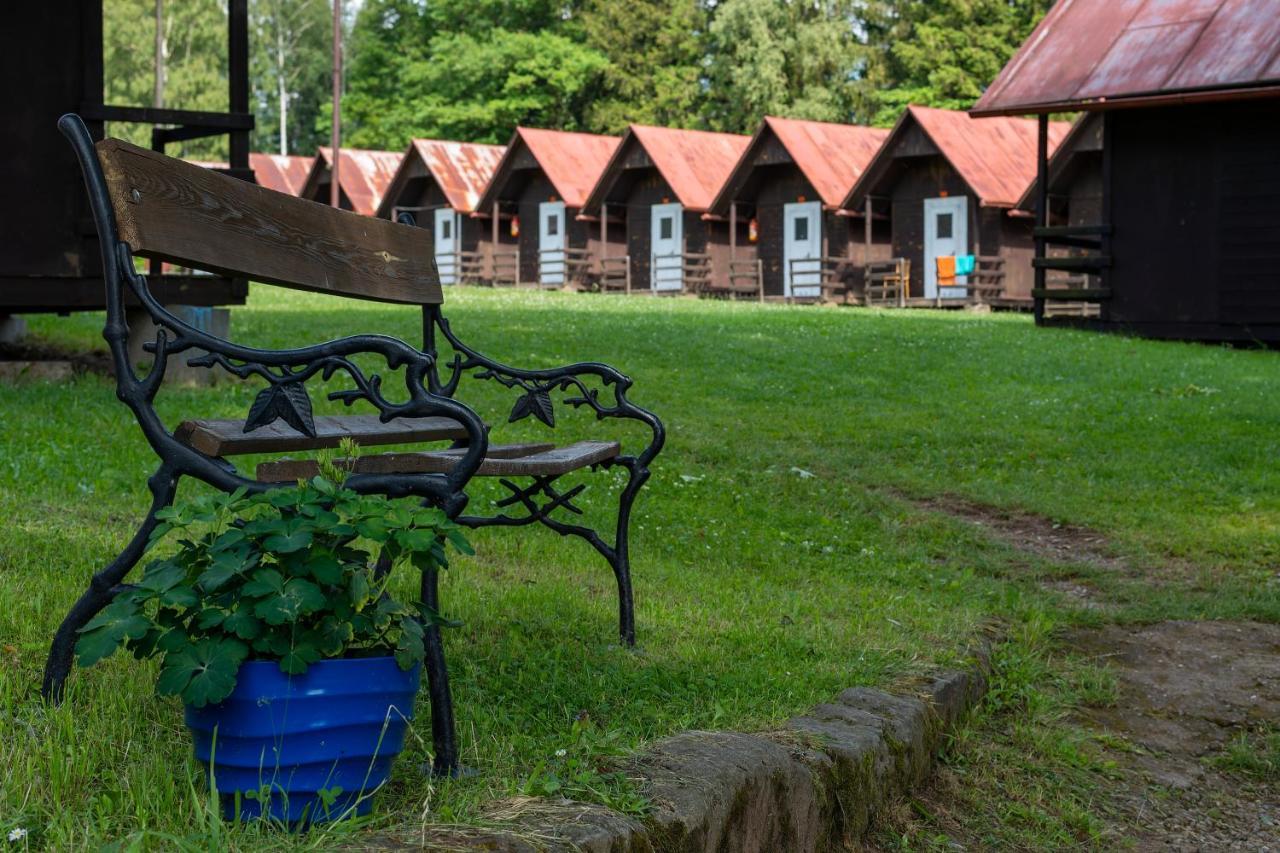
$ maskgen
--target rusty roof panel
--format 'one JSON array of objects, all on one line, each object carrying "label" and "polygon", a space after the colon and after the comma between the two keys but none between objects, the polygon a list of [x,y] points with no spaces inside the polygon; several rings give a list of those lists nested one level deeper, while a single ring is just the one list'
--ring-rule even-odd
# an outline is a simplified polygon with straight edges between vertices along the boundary
[{"label": "rusty roof panel", "polygon": [[1215,91],[1260,87],[1264,94],[1280,94],[1280,13],[1276,0],[1058,0],[973,108],[975,114],[1010,114],[1097,108],[1104,103],[1145,101],[1175,95],[1211,100]]},{"label": "rusty roof panel", "polygon": [[465,213],[472,213],[506,150],[506,146],[423,139],[413,139],[413,147],[453,209]]},{"label": "rusty roof panel", "polygon": [[[898,141],[905,133],[909,122],[916,122],[978,198],[981,205],[996,207],[1014,207],[1036,174],[1037,121],[1033,119],[1001,117],[976,119],[964,111],[910,106],[859,181],[841,203],[848,209],[857,209],[867,194],[877,192],[873,186],[886,171],[886,166],[896,155]],[[1049,124],[1049,152],[1053,152],[1070,131],[1071,123],[1058,121]]]},{"label": "rusty roof panel", "polygon": [[515,137],[527,147],[563,200],[569,207],[581,208],[591,189],[602,174],[620,141],[619,137],[582,133],[519,127]]},{"label": "rusty roof panel", "polygon": [[[400,152],[342,148],[339,169],[339,181],[342,191],[350,201],[355,212],[364,215],[374,216],[382,198],[392,180],[403,156]],[[332,150],[327,147],[320,147],[317,167],[329,168],[332,162]]]},{"label": "rusty roof panel", "polygon": [[252,153],[248,156],[258,184],[266,188],[296,196],[301,193],[315,159],[314,157],[257,153]]},{"label": "rusty roof panel", "polygon": [[685,208],[701,212],[708,209],[723,183],[750,142],[750,136],[638,125],[632,125],[628,132],[647,152],[657,169]]},{"label": "rusty roof panel", "polygon": [[765,122],[790,154],[797,166],[809,181],[824,203],[830,207],[837,207],[873,158],[888,135],[888,129],[771,117],[766,117]]}]

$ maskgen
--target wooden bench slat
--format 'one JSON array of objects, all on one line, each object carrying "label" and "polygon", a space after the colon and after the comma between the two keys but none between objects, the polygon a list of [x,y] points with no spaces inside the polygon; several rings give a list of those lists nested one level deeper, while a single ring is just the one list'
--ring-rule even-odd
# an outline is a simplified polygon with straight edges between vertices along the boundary
[{"label": "wooden bench slat", "polygon": [[362,446],[464,439],[469,436],[462,424],[450,418],[440,417],[416,418],[400,418],[384,423],[375,415],[347,415],[343,416],[316,416],[315,421],[316,436],[312,438],[297,431],[282,421],[276,421],[248,433],[244,432],[244,420],[197,420],[184,422],[174,434],[180,441],[209,456],[223,456],[336,448],[344,437],[350,437]]},{"label": "wooden bench slat", "polygon": [[[584,441],[561,447],[545,444],[491,445],[477,472],[476,476],[558,476],[616,457],[621,450],[618,442]],[[464,448],[440,451],[380,454],[357,459],[355,473],[449,473],[464,453]],[[281,460],[259,464],[256,477],[263,482],[290,482],[311,477],[318,473],[318,465],[312,460]]]}]

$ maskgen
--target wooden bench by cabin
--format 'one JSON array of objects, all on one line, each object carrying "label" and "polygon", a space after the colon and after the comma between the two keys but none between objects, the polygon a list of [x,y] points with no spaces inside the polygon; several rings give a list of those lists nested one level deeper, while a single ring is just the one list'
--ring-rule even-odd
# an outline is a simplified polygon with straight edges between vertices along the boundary
[{"label": "wooden bench by cabin", "polygon": [[[665,438],[661,421],[626,398],[632,381],[612,367],[592,362],[534,371],[511,367],[480,354],[457,338],[441,311],[443,296],[432,252],[416,230],[404,224],[355,215],[274,192],[113,139],[94,144],[82,120],[69,114],[58,123],[79,158],[101,244],[107,295],[106,339],[110,347],[119,397],[130,409],[159,460],[149,483],[153,503],[140,528],[121,554],[97,574],[56,632],[41,687],[45,697],[60,700],[79,629],[110,603],[141,556],[162,509],[172,502],[181,477],[193,477],[223,491],[263,492],[317,472],[315,461],[282,459],[260,464],[251,478],[228,461],[238,455],[301,452],[336,446],[348,436],[361,445],[436,445],[418,450],[362,456],[346,482],[357,493],[420,498],[468,527],[540,525],[587,541],[610,564],[619,590],[619,635],[628,646],[635,640],[628,539],[630,509]],[[189,326],[158,303],[133,262],[138,257],[229,273],[270,284],[419,307],[425,332],[422,348],[379,334],[358,335],[287,351],[240,346]],[[639,453],[625,454],[617,441],[581,441],[562,446],[549,442],[492,444],[489,425],[456,397],[463,377],[500,384],[517,396],[509,421],[532,418],[554,428],[557,402],[604,419],[632,419],[647,428],[649,439]],[[182,357],[187,363],[265,385],[245,420],[186,420],[170,433],[152,407],[169,367]],[[436,772],[454,774],[459,766],[450,695],[438,625],[425,629]],[[625,471],[614,529],[603,534],[580,523],[573,500],[587,485],[561,486],[560,476],[599,468]],[[142,306],[159,331],[147,348],[155,359],[140,375],[128,354],[125,291]],[[314,377],[345,385],[328,399],[374,409],[374,414],[313,416],[306,383]],[[466,488],[474,476],[497,476],[509,495],[496,503],[497,514],[469,514]],[[423,602],[439,610],[436,572],[422,577]],[[386,364],[381,373],[366,372],[370,355]],[[437,344],[442,338],[453,358],[441,365]]]}]

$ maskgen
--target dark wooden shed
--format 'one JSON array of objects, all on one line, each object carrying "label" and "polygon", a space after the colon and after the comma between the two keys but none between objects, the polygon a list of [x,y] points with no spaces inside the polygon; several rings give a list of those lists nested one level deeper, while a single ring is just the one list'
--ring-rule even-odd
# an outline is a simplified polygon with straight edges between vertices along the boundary
[{"label": "dark wooden shed", "polygon": [[[889,218],[892,256],[910,261],[909,304],[938,305],[970,303],[970,278],[982,278],[998,294],[984,300],[1001,307],[1032,308],[1030,260],[1033,252],[1032,217],[1015,206],[1035,175],[1036,122],[1015,118],[978,120],[961,111],[911,106],[904,112],[887,139],[844,200],[843,207]],[[954,287],[938,287],[936,257],[975,255],[981,259],[974,277],[957,277]],[[1056,121],[1050,125],[1051,145],[1065,137],[1070,124]]]},{"label": "dark wooden shed", "polygon": [[[603,288],[642,293],[720,292],[730,290],[730,237],[728,220],[706,215],[715,195],[751,140],[748,136],[637,125],[631,125],[584,205],[580,217],[606,236],[610,223],[622,223],[626,234],[625,250],[615,258],[599,257]],[[746,222],[740,222],[738,238],[746,242]],[[611,243],[601,239],[602,251],[609,251]]]},{"label": "dark wooden shed", "polygon": [[[252,181],[249,165],[249,134],[255,122],[249,110],[247,0],[228,0],[228,59],[229,111],[224,113],[104,104],[103,72],[103,10],[101,0],[42,0],[7,4],[4,27],[0,29],[0,73],[8,82],[0,96],[0,110],[8,118],[0,143],[0,181],[7,202],[0,207],[0,228],[6,237],[0,258],[0,318],[13,314],[103,309],[105,300],[98,241],[91,222],[83,181],[70,147],[60,135],[55,125],[62,113],[79,112],[96,138],[102,138],[105,122],[153,124],[152,144],[158,151],[177,141],[228,134],[231,173]],[[157,275],[152,278],[151,292],[166,303],[207,306],[243,303],[248,283],[219,276]]]},{"label": "dark wooden shed", "polygon": [[[1069,172],[1060,161],[1057,179],[1042,145],[1037,192],[1036,304],[1038,322],[1180,339],[1280,343],[1280,71],[1280,17],[1274,0],[1137,0],[1122,4],[1101,0],[1059,0],[973,109],[975,115],[1036,114],[1042,116],[1076,109],[1098,114],[1091,122],[1101,135],[1100,200],[1092,220],[1073,214],[1065,225],[1055,218],[1054,190]],[[1096,303],[1098,316],[1045,316],[1045,299]],[[1088,285],[1074,292],[1049,287],[1051,271],[1088,276]]]},{"label": "dark wooden shed", "polygon": [[[488,213],[497,237],[504,230],[517,239],[514,252],[496,251],[496,283],[537,284],[550,287],[583,286],[599,279],[600,231],[577,217],[592,187],[596,184],[621,140],[617,137],[518,127],[477,206]],[[620,223],[604,232],[604,241],[618,244],[603,254],[617,256],[625,253],[623,230]]]},{"label": "dark wooden shed", "polygon": [[[492,279],[495,236],[488,217],[476,215],[479,198],[505,152],[504,146],[425,139],[416,139],[411,142],[377,210],[378,217],[394,220],[402,213],[412,213],[418,226],[424,229],[433,246],[442,284],[473,283]],[[496,245],[514,247],[515,239],[498,232]]]},{"label": "dark wooden shed", "polygon": [[[404,155],[399,152],[375,150],[342,148],[339,169],[339,204],[341,209],[368,216],[375,216]],[[332,151],[331,147],[320,147],[309,174],[300,194],[302,198],[326,204],[331,202]]]},{"label": "dark wooden shed", "polygon": [[[865,262],[889,257],[887,222],[871,222],[870,236],[860,214],[842,216],[841,203],[889,133],[877,128],[771,117],[766,116],[711,206],[711,215],[727,218],[734,227],[739,220],[746,220],[755,245],[745,247],[748,254],[754,252],[766,297],[792,299],[817,299],[838,291],[859,290]],[[744,246],[735,245],[735,257],[742,258]]]}]

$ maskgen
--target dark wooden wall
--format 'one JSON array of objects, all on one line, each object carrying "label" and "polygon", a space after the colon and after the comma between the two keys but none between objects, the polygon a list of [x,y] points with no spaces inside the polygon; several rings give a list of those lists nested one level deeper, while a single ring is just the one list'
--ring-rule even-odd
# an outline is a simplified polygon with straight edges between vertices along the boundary
[{"label": "dark wooden wall", "polygon": [[[438,208],[446,205],[448,200],[433,177],[418,163],[415,169],[418,173],[407,179],[394,204],[398,206],[411,208],[420,207]],[[460,216],[461,250],[467,252],[480,252],[482,270],[488,270],[493,249],[492,217],[477,217],[463,212]],[[418,226],[425,230],[424,239],[434,248],[434,209],[412,211]],[[499,243],[504,251],[516,247],[517,239],[510,236],[510,220],[502,220],[499,230]]]},{"label": "dark wooden wall", "polygon": [[1107,143],[1111,148],[1111,195],[1114,263],[1106,278],[1113,294],[1103,313],[1108,323],[1161,337],[1280,341],[1280,106],[1275,99],[1111,112],[1108,118]]},{"label": "dark wooden wall", "polygon": [[[539,207],[541,203],[561,200],[547,177],[540,171],[536,171],[526,182],[517,202],[517,208],[520,226],[519,244],[520,254],[520,277],[522,282],[534,282],[538,281],[539,223]],[[578,208],[565,206],[566,247],[571,248],[589,248],[591,224],[577,220]]]}]

